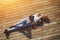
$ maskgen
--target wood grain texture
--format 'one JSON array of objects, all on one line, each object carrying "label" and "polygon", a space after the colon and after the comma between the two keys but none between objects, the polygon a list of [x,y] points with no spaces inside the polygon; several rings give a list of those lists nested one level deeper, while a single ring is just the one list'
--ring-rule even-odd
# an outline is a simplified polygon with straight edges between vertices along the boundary
[{"label": "wood grain texture", "polygon": [[[60,0],[18,0],[16,1],[12,2],[14,3],[2,3],[4,2],[0,1],[0,40],[7,40],[5,36],[5,34],[3,34],[3,32],[6,28],[10,28],[8,27],[15,23],[18,22],[25,17],[28,16],[33,13],[37,13],[44,14],[48,15],[48,16],[52,23],[53,22],[59,22],[60,23],[59,20],[60,22]],[[52,25],[44,27],[44,26],[40,28],[38,28],[35,30],[31,30],[32,39],[39,37],[50,35],[54,34],[55,33],[59,33],[60,31],[59,32],[60,26],[59,28],[60,24],[55,24],[56,25]],[[12,34],[11,32],[10,39],[8,40],[29,40],[28,37],[27,37],[23,34],[20,32],[13,32]],[[46,28],[43,30],[41,29]],[[50,29],[50,27],[51,27],[51,28]]]}]

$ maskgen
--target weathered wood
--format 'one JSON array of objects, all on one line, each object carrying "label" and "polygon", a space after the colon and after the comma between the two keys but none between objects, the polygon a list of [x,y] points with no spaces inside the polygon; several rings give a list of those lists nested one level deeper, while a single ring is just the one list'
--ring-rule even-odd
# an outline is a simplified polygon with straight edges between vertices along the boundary
[{"label": "weathered wood", "polygon": [[[38,38],[36,37],[40,37],[44,36],[42,37],[49,35],[57,34],[60,33],[59,29],[60,29],[60,26],[59,28],[60,25],[59,23],[60,23],[60,0],[17,0],[17,1],[13,3],[8,3],[10,4],[6,3],[8,4],[4,3],[2,2],[4,1],[0,1],[0,40],[29,40],[29,38],[27,36],[22,33],[18,31],[11,33],[10,38],[11,39],[6,39],[5,33],[4,35],[3,33],[6,28],[10,28],[8,27],[15,23],[19,21],[25,17],[28,16],[33,13],[37,13],[44,14],[48,15],[48,16],[52,23],[53,22],[59,22],[58,24],[49,25],[47,26],[37,27],[37,29],[33,30],[35,29],[32,29],[30,34],[32,35],[27,34],[28,36],[32,36],[32,39]],[[38,39],[36,39],[36,40],[37,40]]]}]

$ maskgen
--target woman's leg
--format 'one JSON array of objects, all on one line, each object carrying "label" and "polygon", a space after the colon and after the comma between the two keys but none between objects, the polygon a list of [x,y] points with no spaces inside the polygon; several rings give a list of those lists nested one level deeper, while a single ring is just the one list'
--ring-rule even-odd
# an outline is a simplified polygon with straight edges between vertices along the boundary
[{"label": "woman's leg", "polygon": [[18,29],[20,28],[17,27],[11,27],[13,28],[5,29],[4,33],[5,33],[8,40],[10,33],[17,30]]},{"label": "woman's leg", "polygon": [[4,33],[5,33],[17,30],[17,29],[22,28],[23,24],[18,24],[20,25],[17,25],[8,29],[5,29]]},{"label": "woman's leg", "polygon": [[23,24],[19,24],[13,27],[8,29],[8,31],[13,31],[23,27]]},{"label": "woman's leg", "polygon": [[18,29],[18,27],[11,27],[13,28],[9,28],[8,31],[14,31]]}]

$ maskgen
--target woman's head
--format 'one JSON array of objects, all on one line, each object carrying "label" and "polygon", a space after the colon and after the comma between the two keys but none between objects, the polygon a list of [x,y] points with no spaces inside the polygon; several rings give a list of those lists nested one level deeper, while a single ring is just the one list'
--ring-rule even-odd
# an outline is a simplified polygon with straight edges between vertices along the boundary
[{"label": "woman's head", "polygon": [[40,18],[40,19],[43,21],[41,22],[50,23],[50,21],[47,15],[41,15]]}]

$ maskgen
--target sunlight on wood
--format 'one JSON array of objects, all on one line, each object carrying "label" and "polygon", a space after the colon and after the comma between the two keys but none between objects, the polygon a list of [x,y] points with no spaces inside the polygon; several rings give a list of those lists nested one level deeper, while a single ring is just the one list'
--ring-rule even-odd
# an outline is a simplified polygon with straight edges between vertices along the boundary
[{"label": "sunlight on wood", "polygon": [[0,0],[1,3],[3,4],[7,4],[12,3],[18,0]]}]

